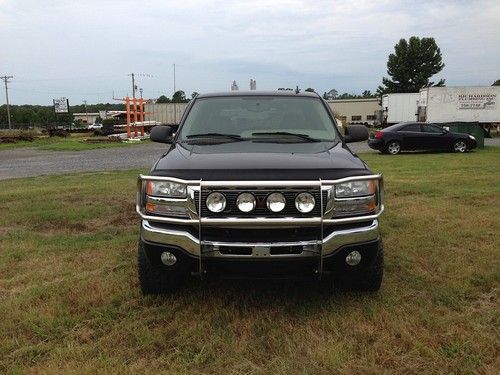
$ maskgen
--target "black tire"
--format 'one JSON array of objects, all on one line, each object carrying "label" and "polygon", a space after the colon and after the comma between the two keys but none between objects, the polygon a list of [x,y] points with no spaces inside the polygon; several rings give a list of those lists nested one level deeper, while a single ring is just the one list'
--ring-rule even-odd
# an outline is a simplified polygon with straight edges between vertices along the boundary
[{"label": "black tire", "polygon": [[139,241],[138,252],[138,276],[141,290],[144,295],[153,294],[162,294],[171,293],[177,290],[187,281],[189,274],[185,269],[179,268],[175,268],[168,270],[153,266],[149,261],[146,255],[142,241]]},{"label": "black tire", "polygon": [[338,276],[334,278],[334,287],[344,290],[349,290],[367,292],[375,292],[379,290],[383,279],[384,263],[384,254],[383,249],[381,246],[377,252],[377,255],[371,267],[364,271],[354,274],[356,275],[342,276]]},{"label": "black tire", "polygon": [[393,140],[389,142],[388,142],[386,147],[385,150],[386,153],[393,155],[399,154],[401,151],[401,146],[400,142]]},{"label": "black tire", "polygon": [[466,140],[461,139],[457,139],[453,144],[452,151],[458,153],[465,153],[467,150],[468,149]]}]

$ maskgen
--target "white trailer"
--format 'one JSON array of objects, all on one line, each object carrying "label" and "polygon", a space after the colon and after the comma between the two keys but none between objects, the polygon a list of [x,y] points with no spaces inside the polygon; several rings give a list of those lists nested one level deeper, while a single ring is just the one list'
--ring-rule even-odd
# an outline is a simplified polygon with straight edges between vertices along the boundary
[{"label": "white trailer", "polygon": [[419,121],[431,123],[460,122],[478,122],[484,124],[500,123],[500,106],[498,102],[500,97],[500,86],[484,86],[470,87],[463,86],[459,87],[429,87],[420,90],[418,117]]},{"label": "white trailer", "polygon": [[179,124],[183,114],[188,104],[186,103],[145,103],[145,121],[154,121],[162,124],[171,125]]},{"label": "white trailer", "polygon": [[401,122],[417,121],[417,112],[419,96],[419,93],[392,93],[390,94],[386,94],[382,96],[382,115],[383,121],[387,124],[393,124]]}]

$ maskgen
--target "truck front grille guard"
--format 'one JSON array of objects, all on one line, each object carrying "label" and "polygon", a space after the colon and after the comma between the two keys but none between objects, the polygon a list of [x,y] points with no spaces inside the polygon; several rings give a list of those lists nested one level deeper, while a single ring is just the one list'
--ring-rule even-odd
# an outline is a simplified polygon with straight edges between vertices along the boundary
[{"label": "truck front grille guard", "polygon": [[[140,175],[138,179],[137,199],[136,210],[142,220],[164,223],[190,225],[198,226],[200,245],[199,269],[201,277],[203,274],[202,229],[204,225],[238,227],[252,226],[268,228],[273,227],[282,227],[303,225],[310,226],[320,225],[321,238],[325,238],[323,230],[325,225],[372,221],[378,218],[384,210],[383,197],[383,178],[381,174],[374,175],[356,176],[333,180],[289,181],[219,181],[185,180],[170,177],[150,176]],[[221,218],[212,218],[202,217],[200,213],[201,209],[197,211],[194,199],[198,199],[198,207],[202,208],[202,189],[207,188],[245,188],[249,189],[256,188],[272,188],[277,190],[291,188],[318,189],[320,193],[321,215],[317,217],[302,218],[298,217],[272,218],[233,218],[229,217]],[[375,213],[367,215],[337,218],[333,217],[333,205],[329,205],[330,201],[334,200],[333,191],[335,184],[360,180],[375,180],[379,182],[376,191],[377,208]],[[187,185],[188,196],[186,201],[190,218],[178,218],[150,215],[145,210],[145,186],[147,180],[160,181],[169,181]],[[321,276],[323,265],[322,246],[319,246],[318,261],[318,272]],[[327,205],[324,204],[323,191],[328,191],[328,200]]]}]

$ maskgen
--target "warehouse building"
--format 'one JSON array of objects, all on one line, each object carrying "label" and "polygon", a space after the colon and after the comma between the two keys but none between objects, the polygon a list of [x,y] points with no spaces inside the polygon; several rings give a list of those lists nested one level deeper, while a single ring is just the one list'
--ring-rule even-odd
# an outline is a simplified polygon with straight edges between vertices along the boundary
[{"label": "warehouse building", "polygon": [[381,106],[379,98],[369,98],[365,99],[339,99],[327,100],[328,104],[334,112],[337,118],[341,120],[344,125],[351,124],[363,124],[372,126],[380,121]]}]

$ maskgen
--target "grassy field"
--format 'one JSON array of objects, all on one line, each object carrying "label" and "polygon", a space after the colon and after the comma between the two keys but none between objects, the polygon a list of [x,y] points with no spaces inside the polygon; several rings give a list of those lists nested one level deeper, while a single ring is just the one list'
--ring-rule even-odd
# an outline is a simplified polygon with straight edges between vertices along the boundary
[{"label": "grassy field", "polygon": [[500,245],[499,230],[500,182],[500,147],[464,154],[408,154],[395,157],[375,154],[362,155],[375,171],[385,173],[386,211],[382,220],[386,254],[386,272],[382,289],[377,295],[333,292],[323,283],[254,283],[214,281],[203,283],[195,281],[177,295],[145,298],[140,295],[136,278],[136,247],[138,220],[134,213],[135,176],[141,171],[81,174],[0,181],[0,373],[87,373],[246,374],[427,374],[496,374],[500,366],[499,313]]},{"label": "grassy field", "polygon": [[145,140],[140,142],[134,143],[111,142],[107,143],[87,143],[81,142],[87,138],[92,138],[92,134],[82,133],[72,133],[71,135],[65,138],[59,137],[41,137],[37,138],[32,142],[26,141],[22,141],[15,143],[0,143],[0,151],[10,149],[22,147],[32,147],[43,150],[64,151],[79,151],[103,148],[120,147],[125,147],[136,144],[140,144],[143,142],[149,142],[149,140]]}]

